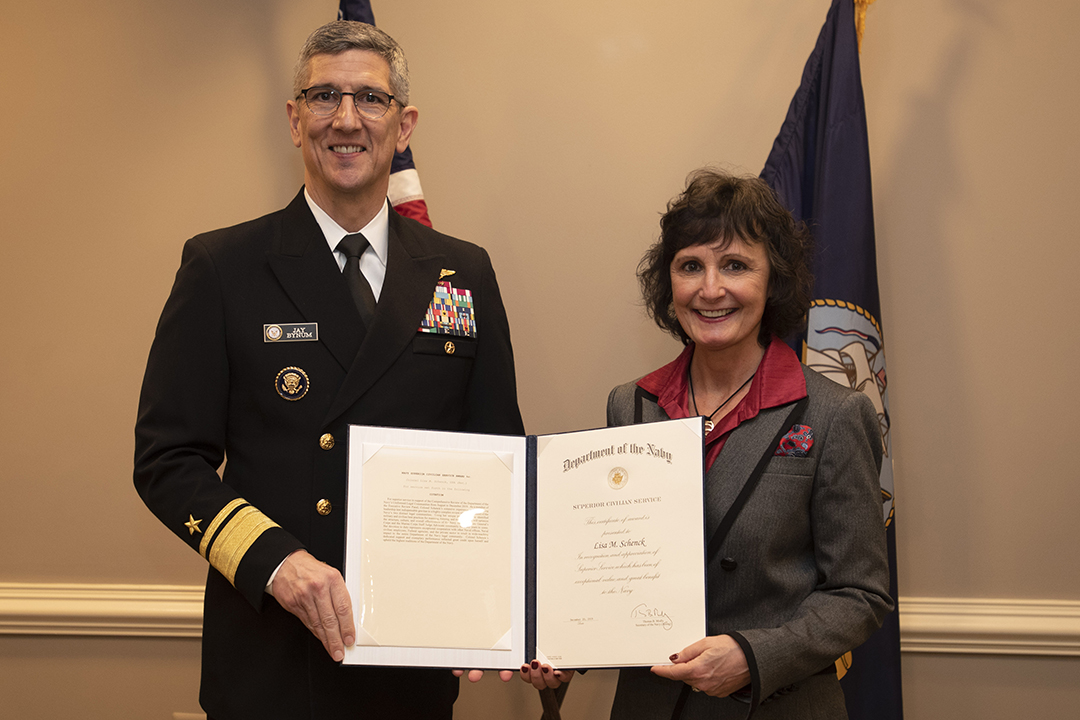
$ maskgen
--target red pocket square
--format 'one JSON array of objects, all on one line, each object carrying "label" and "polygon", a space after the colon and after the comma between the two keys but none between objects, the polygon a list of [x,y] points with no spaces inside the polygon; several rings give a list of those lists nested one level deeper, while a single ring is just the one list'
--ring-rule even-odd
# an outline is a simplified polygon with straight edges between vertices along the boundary
[{"label": "red pocket square", "polygon": [[813,444],[813,432],[810,426],[796,424],[781,440],[773,456],[800,457],[806,457]]}]

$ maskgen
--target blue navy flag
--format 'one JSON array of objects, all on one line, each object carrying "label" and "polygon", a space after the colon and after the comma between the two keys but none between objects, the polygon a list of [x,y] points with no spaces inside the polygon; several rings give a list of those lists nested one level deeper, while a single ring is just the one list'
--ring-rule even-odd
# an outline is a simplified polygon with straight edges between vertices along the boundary
[{"label": "blue navy flag", "polygon": [[[814,294],[805,336],[792,342],[806,364],[837,382],[867,394],[877,410],[885,454],[880,480],[889,551],[892,597],[897,598],[895,549],[894,498],[886,369],[877,280],[869,149],[857,43],[854,0],[833,0],[815,47],[805,67],[802,79],[761,175],[797,219],[806,221],[815,237]],[[892,612],[876,635],[838,663],[851,720],[902,720],[900,650],[898,612]]]},{"label": "blue navy flag", "polygon": [[372,25],[376,25],[372,9],[369,0],[340,0],[338,15],[338,20],[350,20],[362,22]]},{"label": "blue navy flag", "polygon": [[[397,212],[404,216],[412,218],[430,227],[432,225],[410,148],[406,147],[405,152],[395,153],[392,163],[388,196],[391,203]],[[370,2],[366,0],[339,0],[338,20],[353,20],[375,25],[375,21]]]}]

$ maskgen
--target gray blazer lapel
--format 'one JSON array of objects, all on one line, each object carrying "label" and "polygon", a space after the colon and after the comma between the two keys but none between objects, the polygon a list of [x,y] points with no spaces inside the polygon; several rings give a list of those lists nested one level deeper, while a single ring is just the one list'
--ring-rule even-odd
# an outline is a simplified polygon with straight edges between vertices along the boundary
[{"label": "gray blazer lapel", "polygon": [[[356,402],[410,345],[418,330],[424,314],[433,297],[441,269],[445,263],[445,256],[438,254],[424,254],[425,250],[395,212],[390,211],[388,256],[386,276],[372,325],[359,349],[349,365],[348,374],[326,417],[327,422],[332,421]],[[354,314],[356,309],[349,297],[348,302]]]},{"label": "gray blazer lapel", "polygon": [[326,346],[343,369],[351,367],[359,349],[361,321],[343,277],[321,230],[307,205],[302,190],[283,212],[280,234],[267,254],[267,261],[285,292],[307,320],[319,324],[319,341]]},{"label": "gray blazer lapel", "polygon": [[770,445],[791,410],[791,404],[762,410],[757,417],[738,426],[728,438],[723,449],[707,474],[705,482],[706,538],[711,536],[738,495],[764,453],[773,450]]}]

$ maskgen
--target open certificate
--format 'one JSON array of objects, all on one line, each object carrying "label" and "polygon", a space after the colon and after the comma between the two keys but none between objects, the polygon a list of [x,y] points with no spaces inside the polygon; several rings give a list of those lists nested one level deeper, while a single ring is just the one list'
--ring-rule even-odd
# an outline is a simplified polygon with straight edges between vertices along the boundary
[{"label": "open certificate", "polygon": [[705,636],[704,534],[701,418],[526,438],[358,426],[350,427],[345,577],[354,606],[358,642],[346,651],[345,664],[515,669],[534,658],[562,668],[613,667],[668,663],[668,655]]}]

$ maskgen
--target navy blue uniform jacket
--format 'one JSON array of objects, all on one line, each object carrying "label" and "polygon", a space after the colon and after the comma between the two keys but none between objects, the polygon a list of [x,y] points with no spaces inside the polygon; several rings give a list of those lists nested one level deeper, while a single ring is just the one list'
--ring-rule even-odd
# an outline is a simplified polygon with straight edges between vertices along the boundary
[{"label": "navy blue uniform jacket", "polygon": [[[502,434],[524,434],[518,406],[508,323],[490,260],[483,248],[441,234],[390,211],[387,272],[375,319],[361,343],[360,318],[334,257],[301,192],[286,209],[243,224],[197,236],[186,243],[175,283],[160,320],[147,365],[136,428],[135,485],[148,507],[167,527],[210,561],[204,607],[201,703],[210,716],[222,720],[246,718],[449,717],[458,682],[448,671],[342,667],[334,663],[313,634],[263,590],[272,571],[290,552],[302,548],[340,570],[344,551],[347,425],[363,424]],[[476,338],[417,332],[442,274],[456,288],[472,291]],[[317,323],[318,341],[266,342],[264,324]],[[274,381],[284,368],[299,368],[308,378],[308,391],[298,400],[285,399]],[[317,510],[321,499],[330,502],[328,515]]]}]

